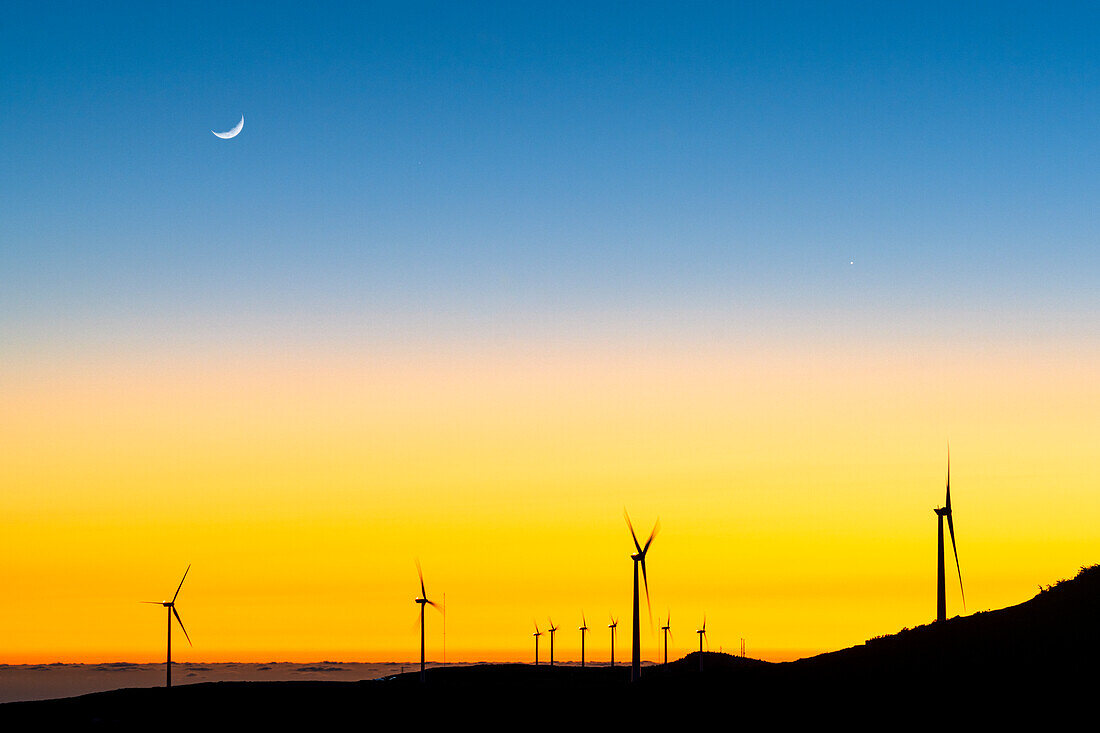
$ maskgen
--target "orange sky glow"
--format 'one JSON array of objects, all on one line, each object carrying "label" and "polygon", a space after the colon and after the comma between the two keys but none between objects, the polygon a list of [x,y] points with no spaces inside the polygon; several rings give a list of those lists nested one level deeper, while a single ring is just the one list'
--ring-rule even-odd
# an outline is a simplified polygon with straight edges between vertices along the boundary
[{"label": "orange sky glow", "polygon": [[[277,354],[218,350],[190,356],[142,354],[11,359],[0,373],[1,552],[0,663],[162,659],[164,615],[137,601],[169,598],[188,562],[193,566],[178,605],[195,645],[174,644],[177,661],[411,660],[418,655],[416,557],[423,563],[430,596],[447,601],[446,652],[448,660],[527,660],[532,656],[531,623],[558,622],[557,658],[577,659],[582,610],[593,628],[586,648],[590,660],[607,659],[607,615],[620,616],[619,659],[628,656],[632,543],[621,514],[625,506],[643,535],[659,516],[662,526],[648,561],[654,618],[672,610],[675,656],[696,648],[695,629],[706,613],[711,649],[735,650],[745,637],[750,655],[777,660],[838,648],[933,619],[936,507],[942,503],[947,441],[951,440],[953,500],[968,612],[1014,604],[1099,557],[1095,529],[1100,510],[1094,424],[1100,399],[1096,354],[1068,348],[870,345],[856,350],[776,344],[640,346],[544,344],[376,351],[305,349]],[[429,612],[428,658],[443,658],[443,617]],[[646,659],[659,659],[660,635],[643,632]],[[962,613],[957,583],[948,578],[948,614]]]}]

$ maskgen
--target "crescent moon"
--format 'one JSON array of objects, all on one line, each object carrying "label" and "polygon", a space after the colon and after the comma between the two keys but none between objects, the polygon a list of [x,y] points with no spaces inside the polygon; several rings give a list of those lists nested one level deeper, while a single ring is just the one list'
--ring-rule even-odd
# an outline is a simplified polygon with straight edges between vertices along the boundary
[{"label": "crescent moon", "polygon": [[243,114],[238,124],[230,130],[225,132],[217,132],[212,130],[211,132],[216,136],[223,139],[230,139],[238,135],[243,128],[244,122],[244,117]]}]

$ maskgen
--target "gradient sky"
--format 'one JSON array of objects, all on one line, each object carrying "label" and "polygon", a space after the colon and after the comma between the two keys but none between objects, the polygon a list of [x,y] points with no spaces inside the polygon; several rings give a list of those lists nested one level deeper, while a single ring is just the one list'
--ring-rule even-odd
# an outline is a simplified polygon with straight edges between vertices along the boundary
[{"label": "gradient sky", "polygon": [[[609,611],[628,619],[631,577],[624,505],[644,531],[660,515],[663,527],[650,560],[655,612],[672,610],[678,650],[687,650],[705,610],[713,644],[778,659],[852,644],[934,616],[935,524],[949,439],[960,554],[970,612],[1014,603],[1098,557],[1100,365],[1100,8],[1067,4],[720,3],[660,4],[198,4],[167,10],[144,3],[5,3],[0,9],[0,588],[0,662],[160,658],[163,617],[133,602],[170,595],[185,565],[195,563],[179,604],[196,648],[178,648],[179,659],[412,659],[417,652],[414,557],[421,557],[431,587],[448,592],[448,653],[453,659],[527,659],[532,619],[603,626]],[[244,132],[229,142],[213,137],[245,114]],[[441,656],[441,626],[432,618],[429,657]],[[957,587],[949,588],[949,612],[961,612]]]}]

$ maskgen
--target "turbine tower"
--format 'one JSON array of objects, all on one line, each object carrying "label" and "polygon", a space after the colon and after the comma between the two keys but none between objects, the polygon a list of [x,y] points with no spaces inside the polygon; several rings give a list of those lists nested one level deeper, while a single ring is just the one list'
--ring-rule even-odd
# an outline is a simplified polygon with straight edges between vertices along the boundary
[{"label": "turbine tower", "polygon": [[704,641],[706,638],[706,617],[704,613],[702,627],[695,632],[699,635],[699,642],[700,646],[699,651],[699,669],[701,673],[703,670],[703,649]]},{"label": "turbine tower", "polygon": [[585,668],[585,636],[588,628],[582,611],[582,626],[577,628],[581,633],[581,667]]},{"label": "turbine tower", "polygon": [[643,548],[639,543],[628,515],[624,508],[624,515],[632,536],[637,552],[631,555],[634,565],[633,600],[632,666],[631,671],[631,681],[637,681],[640,677],[640,659],[641,655],[640,642],[639,601],[638,573],[640,564],[647,600],[647,608],[649,609],[651,626],[652,628],[652,616],[645,565],[646,555],[659,528],[659,519],[655,524]]},{"label": "turbine tower", "polygon": [[538,666],[538,656],[539,638],[541,634],[537,625],[537,622],[535,622],[535,631],[533,634],[535,641],[535,666]]},{"label": "turbine tower", "polygon": [[664,664],[667,665],[668,661],[668,656],[667,652],[668,646],[668,640],[671,633],[670,630],[670,612],[666,617],[666,624],[660,628],[662,629],[664,638]]},{"label": "turbine tower", "polygon": [[548,630],[550,637],[550,661],[549,663],[551,667],[554,665],[554,635],[557,629],[557,627],[553,625],[552,619],[550,619],[550,624]]},{"label": "turbine tower", "polygon": [[613,616],[611,616],[611,623],[609,623],[608,628],[610,629],[611,645],[610,666],[615,667],[615,636],[618,620]]},{"label": "turbine tower", "polygon": [[142,603],[160,605],[166,608],[168,613],[167,618],[167,649],[166,672],[166,687],[171,688],[171,680],[172,662],[171,653],[172,619],[174,615],[187,639],[189,644],[193,646],[175,606],[175,602],[177,598],[183,583],[190,568],[189,564],[171,601],[163,601],[159,602],[143,601]]},{"label": "turbine tower", "polygon": [[420,597],[416,598],[415,602],[420,605],[420,680],[422,683],[426,681],[425,660],[425,605],[430,605],[438,610],[440,610],[438,605],[427,598],[422,570],[418,559],[416,564],[421,586],[421,593]]},{"label": "turbine tower", "polygon": [[950,453],[948,448],[948,453],[945,506],[933,510],[938,518],[938,553],[937,576],[937,621],[945,621],[947,617],[946,612],[944,546],[944,519],[946,516],[956,563],[960,586],[960,592],[964,609],[965,611],[965,599],[953,527],[953,517],[951,505],[950,486]]}]

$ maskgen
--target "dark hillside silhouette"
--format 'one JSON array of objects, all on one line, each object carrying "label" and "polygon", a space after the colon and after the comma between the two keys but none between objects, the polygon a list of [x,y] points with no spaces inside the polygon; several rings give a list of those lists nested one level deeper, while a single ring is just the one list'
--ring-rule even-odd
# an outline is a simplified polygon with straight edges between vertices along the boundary
[{"label": "dark hillside silhouette", "polygon": [[945,707],[989,719],[1040,713],[1095,692],[1095,661],[1100,651],[1100,566],[1084,567],[1076,577],[1050,586],[1028,601],[1008,608],[950,619],[871,640],[862,645],[793,662],[775,664],[706,651],[702,674],[697,652],[663,666],[644,666],[640,682],[630,683],[629,667],[504,664],[429,669],[423,685],[417,672],[365,682],[219,682],[161,688],[119,690],[59,700],[0,705],[0,725],[50,723],[137,726],[158,718],[204,726],[242,724],[276,730],[314,729],[318,725],[348,725],[361,728],[379,724],[470,723],[483,728],[540,728],[584,716],[585,721],[700,723],[713,714],[754,722],[783,722],[854,717],[891,724],[941,714]]},{"label": "dark hillside silhouette", "polygon": [[1076,577],[1048,587],[1027,602],[1008,608],[948,619],[868,641],[863,645],[789,663],[790,672],[796,676],[843,676],[863,679],[885,675],[906,677],[967,680],[1012,685],[1034,678],[1045,684],[1074,682],[1100,650],[1100,565],[1082,568]]}]

